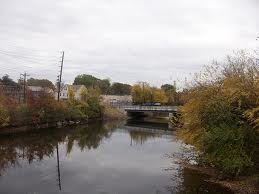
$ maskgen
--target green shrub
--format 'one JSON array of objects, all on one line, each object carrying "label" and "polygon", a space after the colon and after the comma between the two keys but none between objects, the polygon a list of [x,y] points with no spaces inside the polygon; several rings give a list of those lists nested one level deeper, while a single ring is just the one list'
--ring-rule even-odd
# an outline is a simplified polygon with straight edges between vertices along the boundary
[{"label": "green shrub", "polygon": [[228,174],[236,176],[245,171],[245,169],[249,167],[253,164],[252,159],[253,154],[255,150],[255,134],[247,134],[249,133],[247,129],[237,128],[238,127],[233,128],[230,126],[223,126],[221,127],[215,128],[209,131],[205,136],[203,142],[204,154],[206,162],[207,162],[216,166],[221,169]]},{"label": "green shrub", "polygon": [[1,105],[0,106],[0,127],[7,126],[9,124],[10,118],[8,111]]}]

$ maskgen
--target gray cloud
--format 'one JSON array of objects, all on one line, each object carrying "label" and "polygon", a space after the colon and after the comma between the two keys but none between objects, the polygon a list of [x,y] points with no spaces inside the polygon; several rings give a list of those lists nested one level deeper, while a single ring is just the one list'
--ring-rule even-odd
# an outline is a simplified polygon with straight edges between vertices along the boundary
[{"label": "gray cloud", "polygon": [[[28,71],[32,76],[46,77],[54,81],[58,70],[59,50],[65,50],[64,80],[71,83],[76,75],[82,73],[89,73],[104,78],[108,77],[115,81],[131,83],[142,80],[157,85],[174,80],[182,80],[191,73],[200,71],[202,66],[214,59],[222,59],[226,54],[230,54],[234,49],[246,49],[251,50],[256,48],[257,43],[255,39],[259,32],[258,10],[259,6],[257,0],[197,0],[193,1],[185,0],[180,1],[164,0],[159,1],[151,0],[127,0],[123,1],[115,0],[101,0],[97,1],[83,0],[72,1],[66,0],[61,1],[43,0],[2,0],[0,8],[0,59],[1,75],[7,73],[17,79],[19,72]],[[20,57],[6,56],[11,52]],[[19,55],[35,60],[36,62],[29,61]]]}]

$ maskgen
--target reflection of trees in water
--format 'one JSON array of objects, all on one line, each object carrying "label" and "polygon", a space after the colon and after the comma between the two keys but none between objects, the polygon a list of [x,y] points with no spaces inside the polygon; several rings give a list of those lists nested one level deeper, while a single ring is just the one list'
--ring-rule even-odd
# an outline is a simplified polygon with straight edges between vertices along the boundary
[{"label": "reflection of trees in water", "polygon": [[9,167],[11,165],[17,165],[19,159],[25,159],[30,163],[34,160],[42,160],[44,156],[49,157],[53,156],[54,148],[57,144],[59,142],[64,139],[64,135],[59,134],[55,134],[47,135],[44,132],[43,134],[37,133],[20,133],[22,134],[17,134],[5,136],[0,135],[0,172],[4,169]]},{"label": "reflection of trees in water", "polygon": [[139,144],[141,145],[145,143],[148,139],[153,139],[157,137],[160,137],[161,135],[154,133],[146,131],[140,131],[134,130],[130,130],[129,132],[131,139],[132,140],[136,143],[134,144]]},{"label": "reflection of trees in water", "polygon": [[230,193],[222,189],[216,187],[207,183],[205,180],[209,178],[209,177],[194,170],[184,167],[177,167],[172,174],[173,174],[171,179],[172,181],[172,185],[167,187],[168,191],[173,194],[195,194],[199,193],[206,194],[204,193],[213,194]]},{"label": "reflection of trees in water", "polygon": [[19,165],[19,159],[27,160],[29,164],[30,163],[35,160],[41,160],[45,157],[51,157],[55,154],[56,146],[61,143],[67,142],[67,153],[70,153],[75,142],[77,143],[81,150],[88,149],[94,149],[98,147],[103,138],[108,137],[112,134],[110,129],[115,125],[105,125],[98,123],[100,124],[93,124],[85,126],[80,126],[75,128],[57,129],[47,129],[36,132],[31,132],[23,133],[8,135],[0,135],[0,174],[5,169],[11,166]]},{"label": "reflection of trees in water", "polygon": [[76,128],[74,132],[75,133],[72,133],[68,134],[67,139],[68,140],[67,147],[67,153],[69,153],[73,150],[72,149],[75,141],[77,143],[81,150],[82,152],[85,148],[90,149],[96,149],[100,144],[103,138],[109,138],[112,132],[110,129],[111,128],[106,126],[108,125],[104,125],[100,123],[99,124],[86,126],[82,127],[82,126]]}]

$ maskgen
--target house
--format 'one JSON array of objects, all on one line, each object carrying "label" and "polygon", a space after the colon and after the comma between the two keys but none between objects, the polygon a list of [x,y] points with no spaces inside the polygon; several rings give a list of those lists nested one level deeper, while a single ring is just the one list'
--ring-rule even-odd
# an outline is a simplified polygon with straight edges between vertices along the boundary
[{"label": "house", "polygon": [[113,106],[119,106],[128,105],[132,104],[132,96],[130,95],[121,95],[123,96],[117,95],[101,95],[102,102],[105,103],[109,104]]},{"label": "house", "polygon": [[41,93],[45,93],[53,95],[54,93],[53,89],[49,88],[49,87],[33,86],[27,86],[27,91],[31,93],[30,94],[34,97],[38,97]]},{"label": "house", "polygon": [[[81,98],[81,91],[85,89],[88,89],[83,85],[72,85],[66,84],[61,88],[60,95],[60,99],[63,100],[67,100],[68,98],[68,92],[69,88],[73,90],[75,97],[76,100],[80,100]],[[57,95],[58,95],[56,91],[56,98],[57,100]]]},{"label": "house", "polygon": [[17,86],[5,85],[1,83],[3,82],[0,82],[0,96],[2,95],[7,96],[18,102],[22,102],[23,100],[23,88],[21,86]]}]

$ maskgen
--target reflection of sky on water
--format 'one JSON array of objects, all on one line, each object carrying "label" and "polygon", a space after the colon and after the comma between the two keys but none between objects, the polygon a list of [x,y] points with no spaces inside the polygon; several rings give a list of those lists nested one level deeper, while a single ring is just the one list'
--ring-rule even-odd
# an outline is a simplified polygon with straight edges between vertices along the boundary
[{"label": "reflection of sky on water", "polygon": [[129,131],[121,127],[114,130],[112,126],[98,125],[88,127],[81,126],[74,129],[41,132],[39,133],[30,133],[18,136],[6,137],[0,137],[1,151],[0,159],[1,163],[7,162],[10,157],[7,153],[8,150],[19,154],[14,155],[15,165],[8,163],[1,169],[0,184],[0,193],[54,193],[58,192],[58,178],[56,152],[56,145],[59,144],[59,154],[62,192],[67,193],[89,193],[93,194],[98,193],[170,193],[171,188],[181,188],[178,170],[166,171],[164,170],[172,165],[170,159],[164,155],[179,151],[180,144],[176,142],[172,134],[155,133],[147,129],[146,131],[134,129]]}]

